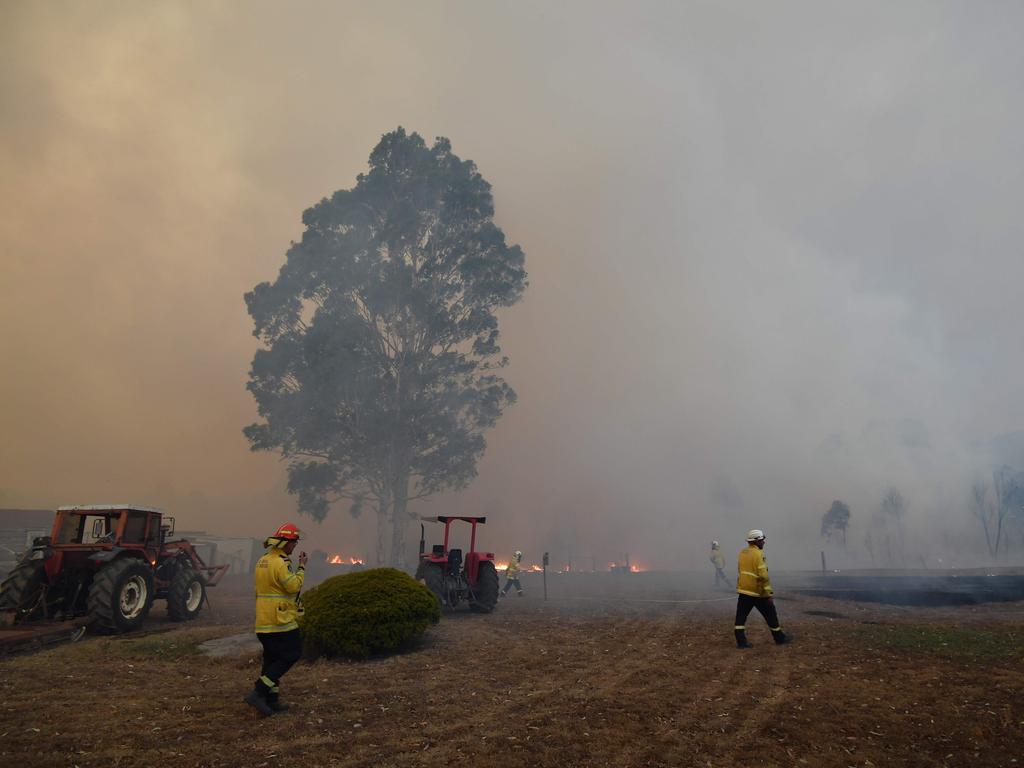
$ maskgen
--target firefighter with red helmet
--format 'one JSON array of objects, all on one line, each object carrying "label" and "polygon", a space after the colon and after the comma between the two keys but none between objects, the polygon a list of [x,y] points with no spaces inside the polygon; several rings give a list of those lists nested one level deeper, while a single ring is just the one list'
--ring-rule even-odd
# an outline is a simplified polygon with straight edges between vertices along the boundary
[{"label": "firefighter with red helmet", "polygon": [[279,686],[281,678],[301,658],[302,642],[297,620],[302,611],[297,598],[304,583],[306,552],[299,553],[297,568],[292,572],[290,557],[300,538],[300,531],[294,524],[286,523],[263,542],[267,551],[256,564],[255,575],[256,609],[255,632],[263,648],[263,660],[261,674],[251,692],[243,699],[263,716],[285,711],[289,707],[279,701]]}]

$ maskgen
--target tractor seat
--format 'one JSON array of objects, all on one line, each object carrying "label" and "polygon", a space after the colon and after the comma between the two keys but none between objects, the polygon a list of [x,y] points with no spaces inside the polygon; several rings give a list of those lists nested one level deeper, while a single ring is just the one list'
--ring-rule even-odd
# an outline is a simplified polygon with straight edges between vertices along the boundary
[{"label": "tractor seat", "polygon": [[448,560],[449,568],[451,573],[457,573],[460,569],[462,562],[462,549],[452,549],[449,551]]}]

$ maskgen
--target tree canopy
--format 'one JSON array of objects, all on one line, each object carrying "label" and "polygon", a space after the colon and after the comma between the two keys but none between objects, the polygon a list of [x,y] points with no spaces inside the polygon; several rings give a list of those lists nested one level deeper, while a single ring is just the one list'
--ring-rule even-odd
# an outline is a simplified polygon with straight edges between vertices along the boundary
[{"label": "tree canopy", "polygon": [[370,501],[378,516],[377,562],[383,561],[385,521],[392,523],[392,564],[403,563],[408,501],[446,489],[462,489],[476,476],[476,464],[487,446],[483,434],[517,397],[497,372],[508,362],[501,352],[496,309],[517,303],[527,286],[523,252],[494,224],[491,188],[472,163],[453,154],[449,140],[440,137],[429,148],[420,136],[399,128],[383,137],[369,157],[369,173],[359,175],[353,189],[339,190],[304,212],[302,239],[291,245],[276,280],[259,284],[244,297],[262,347],[254,355],[248,385],[263,420],[244,429],[253,450],[279,451],[288,463],[288,490],[297,496],[299,511],[321,521],[334,503],[348,499],[354,516]]},{"label": "tree canopy", "polygon": [[830,540],[834,534],[840,533],[844,547],[846,543],[846,533],[849,523],[850,513],[850,509],[848,505],[841,501],[835,500],[822,518],[821,531],[821,536]]}]

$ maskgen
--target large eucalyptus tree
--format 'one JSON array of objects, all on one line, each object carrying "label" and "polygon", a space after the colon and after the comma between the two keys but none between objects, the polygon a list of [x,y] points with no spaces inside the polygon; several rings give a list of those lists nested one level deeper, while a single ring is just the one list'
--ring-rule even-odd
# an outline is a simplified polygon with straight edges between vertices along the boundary
[{"label": "large eucalyptus tree", "polygon": [[507,362],[500,349],[496,310],[519,301],[527,284],[523,252],[494,224],[492,191],[473,163],[453,155],[449,141],[440,137],[429,148],[419,135],[399,129],[384,136],[369,157],[369,173],[359,175],[353,189],[339,190],[304,212],[302,240],[292,244],[275,282],[259,284],[244,297],[262,346],[253,358],[248,387],[256,400],[262,421],[244,429],[253,450],[279,451],[288,463],[288,490],[297,496],[299,511],[321,521],[335,503],[348,503],[354,516],[368,503],[377,513],[377,560],[384,562],[386,529],[391,524],[391,564],[404,565],[409,502],[446,489],[463,488],[473,479],[486,445],[484,435],[517,396],[497,373]]}]

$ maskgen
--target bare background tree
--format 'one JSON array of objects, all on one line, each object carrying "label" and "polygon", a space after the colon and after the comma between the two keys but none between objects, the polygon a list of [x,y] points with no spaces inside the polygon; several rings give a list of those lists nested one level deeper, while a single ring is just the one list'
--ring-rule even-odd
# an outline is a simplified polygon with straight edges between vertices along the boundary
[{"label": "bare background tree", "polygon": [[[906,524],[905,520],[908,504],[905,498],[897,488],[891,486],[886,492],[883,498],[880,509],[880,517],[887,530],[886,539],[890,562],[904,565],[906,558],[906,538],[905,534]],[[893,554],[889,540],[888,528],[895,529],[896,539],[896,548]]]}]

